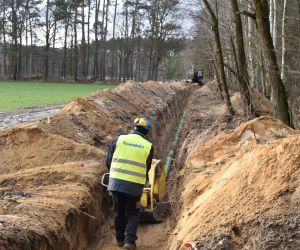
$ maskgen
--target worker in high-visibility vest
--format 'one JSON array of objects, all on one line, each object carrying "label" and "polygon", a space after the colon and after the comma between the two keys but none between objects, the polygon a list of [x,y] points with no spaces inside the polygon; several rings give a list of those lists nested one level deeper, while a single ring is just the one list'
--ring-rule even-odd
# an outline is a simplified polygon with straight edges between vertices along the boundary
[{"label": "worker in high-visibility vest", "polygon": [[140,200],[145,184],[148,180],[148,171],[150,170],[154,149],[151,143],[145,138],[150,129],[150,121],[145,118],[136,118],[134,121],[134,129],[127,135],[121,135],[116,141],[112,143],[107,156],[106,165],[110,171],[110,175],[108,189],[112,198],[114,206],[114,221],[116,240],[115,238],[114,244],[125,249],[136,249],[136,245],[135,242],[137,239],[136,233],[140,217],[140,209],[141,207]]}]

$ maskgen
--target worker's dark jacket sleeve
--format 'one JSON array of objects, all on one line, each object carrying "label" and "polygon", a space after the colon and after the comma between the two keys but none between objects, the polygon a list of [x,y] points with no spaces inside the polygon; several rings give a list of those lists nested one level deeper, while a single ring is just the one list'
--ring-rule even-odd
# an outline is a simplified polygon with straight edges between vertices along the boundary
[{"label": "worker's dark jacket sleeve", "polygon": [[148,173],[151,168],[152,161],[154,152],[154,147],[152,146],[148,157],[146,162],[147,168],[146,180],[148,181],[149,179]]},{"label": "worker's dark jacket sleeve", "polygon": [[106,161],[106,166],[108,169],[109,171],[110,169],[112,160],[114,152],[115,152],[116,145],[116,141],[114,141],[111,145],[108,151]]},{"label": "worker's dark jacket sleeve", "polygon": [[[111,191],[124,193],[140,197],[142,194],[144,185],[123,180],[112,178],[109,179],[108,191]],[[114,141],[111,145],[108,152],[106,160],[106,165],[108,169],[110,169],[113,156],[114,153],[116,148],[116,142],[118,141]],[[152,146],[146,162],[147,168],[146,180],[148,181],[148,171],[150,170],[152,162],[154,151],[154,150],[153,146]],[[143,135],[138,132],[134,131],[130,133],[138,134],[144,137]]]}]

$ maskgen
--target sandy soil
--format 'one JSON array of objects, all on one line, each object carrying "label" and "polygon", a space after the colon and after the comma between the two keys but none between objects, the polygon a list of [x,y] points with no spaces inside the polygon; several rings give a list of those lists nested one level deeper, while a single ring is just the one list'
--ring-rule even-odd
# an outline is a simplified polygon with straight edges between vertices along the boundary
[{"label": "sandy soil", "polygon": [[[166,249],[167,245],[167,239],[169,235],[170,231],[170,221],[168,220],[164,222],[157,224],[143,224],[139,225],[137,236],[138,236],[137,245],[139,250],[149,250]],[[89,250],[116,250],[121,249],[112,244],[114,236],[112,231],[113,226],[111,219],[108,226],[102,229],[101,234],[99,233],[96,241],[91,244]]]},{"label": "sandy soil", "polygon": [[[299,178],[300,154],[299,148],[300,136],[299,131],[293,130],[272,117],[262,117],[246,122],[239,118],[229,119],[222,106],[214,102],[210,95],[211,87],[200,89],[195,97],[200,96],[204,98],[207,104],[203,108],[196,109],[194,100],[185,122],[187,133],[183,138],[176,173],[173,177],[176,181],[173,194],[173,200],[180,201],[180,206],[174,205],[174,226],[168,241],[168,249],[193,249],[217,249],[298,249],[300,242],[299,211],[298,206],[300,199],[298,190],[300,186]],[[234,96],[233,101],[235,110],[241,111],[240,102]],[[266,114],[268,102],[263,100],[260,112]],[[268,115],[273,116],[274,112],[271,108]],[[194,125],[195,119],[198,125]],[[188,126],[192,126],[189,131]]]},{"label": "sandy soil", "polygon": [[[138,250],[168,249],[297,249],[300,245],[300,218],[299,214],[300,194],[299,170],[300,162],[300,138],[299,131],[292,130],[274,118],[274,111],[269,102],[254,91],[256,113],[269,116],[258,118],[228,115],[225,106],[216,91],[215,82],[200,88],[182,83],[160,83],[154,82],[142,83],[128,82],[113,90],[97,92],[86,98],[79,98],[70,103],[56,114],[36,122],[0,130],[0,248],[7,249],[88,249],[92,250],[115,249],[111,244],[113,236],[111,206],[105,190],[100,184],[101,175],[106,171],[104,162],[107,148],[117,136],[131,129],[133,118],[140,115],[151,117],[153,125],[150,136],[155,148],[155,158],[164,158],[170,148],[179,119],[185,110],[185,119],[168,183],[171,206],[171,215],[164,223],[152,225],[140,225],[138,233]],[[241,115],[243,110],[239,94],[232,93],[233,106],[236,112]]]},{"label": "sandy soil", "polygon": [[[177,244],[177,237],[178,233],[176,229],[181,228],[185,228],[185,224],[176,225],[178,219],[182,216],[179,212],[181,207],[185,208],[184,204],[186,201],[180,195],[179,189],[182,189],[181,185],[175,185],[186,173],[184,169],[180,170],[190,152],[195,147],[202,144],[215,136],[219,133],[223,131],[231,132],[244,121],[239,117],[231,117],[227,114],[225,106],[215,91],[215,84],[211,83],[206,86],[201,88],[194,88],[189,100],[185,105],[186,117],[185,122],[180,141],[169,182],[169,191],[171,194],[172,214],[168,220],[161,224],[153,225],[141,225],[138,232],[138,242],[137,240],[138,249],[147,249],[151,250],[158,249],[182,249],[183,245]],[[112,241],[113,237],[112,230],[112,221],[105,231],[100,233],[100,241],[96,242],[91,248],[93,250],[118,249],[120,248],[112,246]],[[258,96],[259,100],[257,107],[257,111],[266,114],[274,115],[272,108],[268,110],[269,105],[268,101]],[[240,95],[234,93],[233,103],[235,110],[242,114],[242,109]],[[194,221],[187,221],[192,227],[197,228],[198,222],[196,218]],[[190,238],[185,242],[182,240],[182,243],[189,242]],[[188,230],[183,233],[189,235]]]},{"label": "sandy soil", "polygon": [[0,130],[0,235],[0,246],[5,249],[86,249],[95,237],[97,228],[101,230],[106,227],[109,210],[109,202],[104,189],[100,184],[101,175],[105,172],[105,154],[108,146],[119,134],[128,132],[132,127],[132,120],[137,116],[143,115],[152,118],[153,128],[150,135],[156,149],[157,155],[162,155],[167,149],[169,141],[172,137],[173,127],[182,111],[181,103],[185,102],[189,95],[189,86],[183,83],[159,83],[155,82],[141,83],[128,82],[114,90],[98,92],[87,98],[79,98],[68,105],[53,116],[28,124],[18,125],[14,127]]},{"label": "sandy soil", "polygon": [[300,133],[292,130],[276,120],[267,117],[263,117],[243,124],[230,134],[221,134],[204,144],[193,149],[186,160],[185,167],[180,174],[185,176],[179,186],[181,193],[182,206],[178,216],[178,221],[174,230],[176,237],[169,240],[171,249],[176,249],[185,242],[196,242],[199,248],[216,249],[221,246],[230,249],[278,249],[282,247],[286,249],[296,249],[299,245],[299,211],[298,207],[300,197],[298,192],[299,186],[300,149],[299,145]]}]

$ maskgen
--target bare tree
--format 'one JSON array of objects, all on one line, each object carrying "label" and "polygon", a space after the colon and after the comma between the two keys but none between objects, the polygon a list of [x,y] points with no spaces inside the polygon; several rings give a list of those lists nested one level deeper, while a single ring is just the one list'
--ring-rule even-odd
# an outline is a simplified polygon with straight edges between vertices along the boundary
[{"label": "bare tree", "polygon": [[216,4],[216,14],[213,10],[208,0],[203,0],[204,3],[208,11],[211,18],[212,24],[212,28],[215,40],[216,51],[217,55],[217,66],[221,83],[222,85],[222,90],[225,100],[226,105],[229,113],[233,115],[234,113],[231,102],[230,98],[227,84],[225,75],[224,68],[223,50],[221,44],[219,30],[219,24],[217,15],[218,11],[217,1]]},{"label": "bare tree", "polygon": [[282,40],[282,44],[281,59],[282,57],[281,64],[281,78],[285,83],[286,75],[286,65],[285,61],[286,57],[286,17],[287,5],[288,1],[286,0],[284,0],[283,14],[282,17],[282,34],[281,32]]},{"label": "bare tree", "polygon": [[235,38],[237,50],[237,71],[239,82],[241,86],[242,91],[241,92],[244,102],[244,103],[247,108],[247,113],[251,115],[253,112],[253,107],[251,99],[249,84],[249,76],[248,74],[246,58],[244,46],[243,31],[242,23],[239,9],[238,5],[237,0],[231,0],[231,3],[233,14],[235,25]]},{"label": "bare tree", "polygon": [[116,35],[116,22],[117,12],[118,0],[115,0],[114,11],[113,19],[112,42],[112,47],[111,64],[111,80],[114,80],[115,78],[115,72],[116,64],[115,66],[116,52],[116,43],[115,39]]},{"label": "bare tree", "polygon": [[269,5],[267,0],[253,0],[257,26],[259,32],[261,37],[261,40],[264,46],[264,51],[268,61],[268,71],[270,79],[272,83],[272,92],[274,99],[274,104],[278,115],[281,120],[285,123],[290,126],[292,125],[289,110],[285,88],[281,79],[275,51],[270,31],[270,25],[268,17],[269,15]]},{"label": "bare tree", "polygon": [[98,39],[99,33],[99,22],[100,4],[100,0],[95,0],[95,12],[94,29],[94,36],[95,42],[94,40],[95,45],[94,60],[94,78],[95,80],[99,78],[99,37]]},{"label": "bare tree", "polygon": [[87,77],[86,70],[86,49],[85,32],[85,10],[84,12],[85,6],[85,2],[86,1],[82,0],[81,5],[81,25],[82,29],[81,31],[82,35],[81,42],[81,72],[82,78],[81,80],[85,81]]},{"label": "bare tree", "polygon": [[44,70],[45,68],[44,75],[44,80],[46,81],[48,80],[49,64],[49,57],[50,39],[50,0],[47,0],[46,5],[45,23],[46,27],[46,32],[45,39],[46,44],[45,49],[45,61]]}]

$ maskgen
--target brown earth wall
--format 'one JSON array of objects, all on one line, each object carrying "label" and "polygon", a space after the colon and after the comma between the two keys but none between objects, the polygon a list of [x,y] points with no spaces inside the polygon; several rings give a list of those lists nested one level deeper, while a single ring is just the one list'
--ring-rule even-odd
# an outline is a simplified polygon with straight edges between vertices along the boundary
[{"label": "brown earth wall", "polygon": [[164,157],[167,151],[169,142],[173,135],[178,119],[181,115],[191,89],[188,85],[179,82],[167,83],[149,82],[145,83],[127,82],[114,90],[97,92],[86,98],[79,98],[70,103],[57,114],[53,116],[33,123],[0,130],[0,249],[86,249],[90,241],[95,235],[95,230],[105,223],[109,204],[105,190],[100,183],[101,175],[106,172],[105,157],[108,146],[121,134],[126,133],[131,129],[133,119],[138,116],[146,116],[152,121],[152,129],[149,136],[154,145],[156,157]]}]

